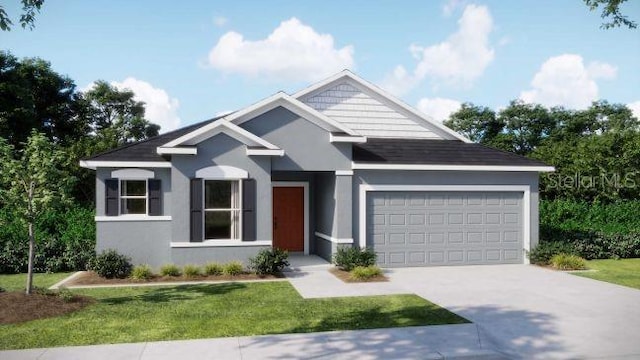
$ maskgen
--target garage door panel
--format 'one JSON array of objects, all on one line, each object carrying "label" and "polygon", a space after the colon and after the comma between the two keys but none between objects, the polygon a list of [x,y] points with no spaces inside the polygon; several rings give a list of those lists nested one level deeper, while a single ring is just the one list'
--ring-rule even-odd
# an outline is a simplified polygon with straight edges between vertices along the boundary
[{"label": "garage door panel", "polygon": [[496,192],[369,192],[367,200],[367,239],[379,255],[379,265],[384,266],[425,266],[467,264],[523,263],[523,245],[522,193]]}]

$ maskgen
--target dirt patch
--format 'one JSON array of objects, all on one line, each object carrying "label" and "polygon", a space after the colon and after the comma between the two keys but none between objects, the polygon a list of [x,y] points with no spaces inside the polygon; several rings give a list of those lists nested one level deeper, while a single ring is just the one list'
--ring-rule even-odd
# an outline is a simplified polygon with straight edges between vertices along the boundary
[{"label": "dirt patch", "polygon": [[34,320],[59,316],[77,311],[94,302],[94,298],[78,295],[74,295],[69,299],[66,300],[54,293],[48,294],[33,293],[27,296],[24,292],[6,292],[0,294],[0,324],[6,324],[19,323]]},{"label": "dirt patch", "polygon": [[273,279],[282,278],[285,276],[281,275],[267,275],[261,276],[254,274],[241,274],[232,276],[230,275],[203,275],[191,277],[179,276],[174,277],[170,276],[163,276],[155,275],[147,280],[134,280],[129,278],[121,279],[108,279],[101,277],[96,273],[91,271],[88,271],[81,274],[65,284],[63,286],[89,285],[100,285],[137,284],[152,283],[198,281],[237,281]]},{"label": "dirt patch", "polygon": [[387,277],[383,275],[376,276],[369,279],[358,280],[351,278],[351,274],[348,272],[340,269],[336,267],[333,268],[328,271],[344,282],[351,283],[375,282],[384,282],[389,281]]}]

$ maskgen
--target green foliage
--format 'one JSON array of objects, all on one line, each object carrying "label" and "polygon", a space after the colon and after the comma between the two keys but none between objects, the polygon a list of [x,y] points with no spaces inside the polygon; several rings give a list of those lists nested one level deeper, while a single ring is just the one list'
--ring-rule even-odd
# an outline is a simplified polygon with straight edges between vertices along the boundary
[{"label": "green foliage", "polygon": [[541,265],[549,265],[551,258],[556,255],[562,253],[567,254],[571,254],[575,253],[575,249],[570,243],[559,241],[541,241],[538,245],[531,250],[528,255],[531,263]]},{"label": "green foliage", "polygon": [[354,268],[359,266],[366,267],[375,265],[377,257],[376,253],[370,248],[365,248],[361,249],[357,247],[340,247],[334,256],[334,264],[343,270],[350,271]]},{"label": "green foliage", "polygon": [[213,276],[221,275],[223,272],[223,265],[218,263],[212,262],[205,264],[204,271],[205,275],[215,275]]},{"label": "green foliage", "polygon": [[143,265],[138,265],[134,267],[131,273],[130,277],[134,280],[142,281],[152,279],[150,278],[154,275],[150,266],[146,264],[141,264]]},{"label": "green foliage", "polygon": [[601,19],[609,19],[609,21],[602,23],[601,28],[606,29],[614,28],[624,26],[630,29],[634,29],[637,28],[637,23],[632,20],[628,19],[628,17],[622,14],[619,7],[627,0],[583,0],[590,9],[592,11],[598,9],[601,5],[602,7]]},{"label": "green foliage", "polygon": [[6,292],[6,290],[2,287],[0,287],[0,293]]},{"label": "green foliage", "polygon": [[126,278],[131,274],[132,266],[130,258],[124,255],[119,254],[114,249],[108,249],[97,255],[90,265],[91,270],[95,271],[99,275],[105,278]]},{"label": "green foliage", "polygon": [[169,276],[176,277],[181,275],[181,271],[179,267],[174,264],[167,264],[160,267],[160,275],[165,276]]},{"label": "green foliage", "polygon": [[382,271],[379,267],[374,265],[368,266],[357,266],[353,268],[350,272],[350,277],[354,280],[365,281],[383,275]]},{"label": "green foliage", "polygon": [[56,295],[60,298],[65,302],[72,302],[75,298],[75,296],[73,292],[66,288],[61,288],[57,291]]},{"label": "green foliage", "polygon": [[202,273],[200,267],[196,265],[195,265],[188,264],[183,266],[183,275],[188,278],[193,278],[201,275]]},{"label": "green foliage", "polygon": [[587,268],[586,261],[582,258],[576,255],[563,253],[561,253],[553,256],[550,261],[551,266],[559,270],[582,270]]},{"label": "green foliage", "polygon": [[576,201],[564,199],[556,200],[541,200],[540,205],[540,238],[546,240],[563,240],[567,238],[568,233],[602,232],[607,234],[640,232],[640,217],[636,214],[640,214],[640,201],[621,201],[614,203],[591,203],[584,201]]},{"label": "green foliage", "polygon": [[489,144],[503,130],[504,126],[501,120],[497,119],[494,111],[487,107],[477,106],[471,103],[463,103],[460,109],[451,115],[448,120],[443,124],[457,131],[475,142],[483,144]]},{"label": "green foliage", "polygon": [[238,261],[233,261],[223,265],[223,274],[226,275],[234,276],[242,274],[244,271],[244,267],[242,263]]},{"label": "green foliage", "polygon": [[[19,0],[22,5],[22,14],[20,15],[19,22],[23,29],[28,27],[31,31],[34,27],[35,17],[40,10],[45,0]],[[5,31],[10,31],[13,23],[6,12],[3,6],[0,6],[0,30]]]},{"label": "green foliage", "polygon": [[258,254],[255,257],[249,258],[249,268],[254,271],[259,275],[276,274],[280,273],[286,266],[289,266],[288,257],[288,251],[277,248],[273,248],[267,249],[260,250]]}]

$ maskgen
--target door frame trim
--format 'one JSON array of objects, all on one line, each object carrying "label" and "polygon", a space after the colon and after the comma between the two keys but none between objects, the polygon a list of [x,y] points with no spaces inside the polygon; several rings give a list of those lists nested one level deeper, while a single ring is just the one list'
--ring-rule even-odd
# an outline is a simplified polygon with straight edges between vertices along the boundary
[{"label": "door frame trim", "polygon": [[531,187],[528,185],[389,185],[359,184],[359,235],[359,240],[358,244],[362,248],[366,247],[366,216],[367,192],[376,191],[429,191],[433,192],[446,191],[466,191],[517,192],[523,193],[523,264],[529,264],[530,262],[527,255],[530,250],[531,240]]},{"label": "door frame trim", "polygon": [[[303,223],[304,221],[304,255],[309,255],[309,194],[309,181],[273,181],[272,184],[272,189],[276,187],[303,187],[304,216]],[[273,213],[272,215],[272,224],[273,222]],[[273,195],[273,189],[272,191],[272,197]],[[273,238],[272,242],[275,240]]]}]

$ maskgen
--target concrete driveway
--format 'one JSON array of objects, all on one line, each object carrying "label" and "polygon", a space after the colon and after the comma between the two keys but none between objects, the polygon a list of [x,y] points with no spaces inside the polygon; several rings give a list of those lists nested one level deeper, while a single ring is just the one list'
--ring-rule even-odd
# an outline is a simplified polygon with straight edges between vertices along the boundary
[{"label": "concrete driveway", "polygon": [[554,358],[616,358],[635,359],[640,358],[640,290],[633,289],[528,265],[499,265],[495,266],[477,266],[393,269],[390,273],[391,282],[459,314],[476,323],[483,333],[482,337],[490,339],[498,350],[514,357],[547,359]]}]

